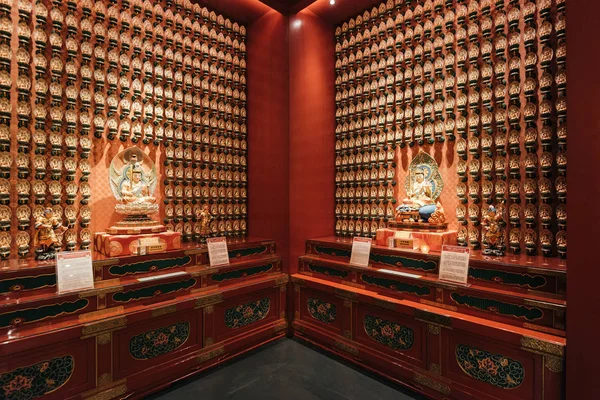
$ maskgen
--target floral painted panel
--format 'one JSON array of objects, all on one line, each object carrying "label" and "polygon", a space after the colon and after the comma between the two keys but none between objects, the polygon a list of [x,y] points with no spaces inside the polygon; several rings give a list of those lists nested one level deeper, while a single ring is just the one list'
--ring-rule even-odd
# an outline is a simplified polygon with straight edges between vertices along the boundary
[{"label": "floral painted panel", "polygon": [[227,327],[234,329],[242,327],[264,319],[268,315],[270,308],[270,298],[265,298],[263,299],[251,302],[228,309],[225,312],[225,323]]},{"label": "floral painted panel", "polygon": [[21,400],[37,398],[56,390],[65,384],[71,378],[74,368],[74,360],[72,356],[69,355],[40,362],[29,366],[19,368],[0,374],[0,399],[13,400]]},{"label": "floral painted panel", "polygon": [[409,328],[381,318],[369,315],[366,315],[364,319],[364,327],[366,334],[374,340],[395,350],[406,350],[412,347],[414,340],[414,331]]},{"label": "floral painted panel", "polygon": [[189,337],[190,331],[190,322],[182,322],[142,333],[131,338],[129,345],[129,351],[133,358],[141,360],[148,360],[171,352],[182,346],[186,342]]},{"label": "floral painted panel", "polygon": [[315,319],[321,322],[326,323],[331,323],[336,320],[337,314],[337,310],[336,305],[313,298],[309,298],[307,304],[310,315]]},{"label": "floral painted panel", "polygon": [[472,347],[459,344],[456,348],[456,360],[461,369],[468,375],[483,382],[505,389],[512,389],[518,387],[523,383],[525,372],[522,363],[516,360],[497,354],[492,353]]}]

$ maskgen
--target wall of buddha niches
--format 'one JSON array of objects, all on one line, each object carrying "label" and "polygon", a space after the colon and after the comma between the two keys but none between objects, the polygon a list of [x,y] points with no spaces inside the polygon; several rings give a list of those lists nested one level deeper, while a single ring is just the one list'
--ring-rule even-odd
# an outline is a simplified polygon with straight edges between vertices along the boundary
[{"label": "wall of buddha niches", "polygon": [[154,196],[162,203],[160,217],[169,228],[181,232],[186,240],[196,239],[199,228],[196,217],[207,203],[214,218],[211,228],[214,235],[241,236],[246,235],[246,181],[246,28],[189,0],[142,1],[138,0],[66,0],[0,0],[0,256],[33,255],[34,221],[48,208],[69,227],[61,236],[64,249],[90,249],[93,232],[102,231],[119,219],[114,212],[115,201],[109,188],[108,169],[112,157],[124,148],[137,145],[156,163],[160,181]]},{"label": "wall of buddha niches", "polygon": [[491,204],[501,212],[506,222],[506,246],[513,252],[566,256],[566,144],[566,0],[390,0],[345,22],[336,28],[336,233],[346,235],[374,235],[377,228],[385,226],[385,220],[394,216],[394,209],[405,196],[404,185],[410,161],[419,151],[427,152],[437,160],[445,185],[441,198],[450,227],[458,230],[459,244],[481,248],[481,222]]}]

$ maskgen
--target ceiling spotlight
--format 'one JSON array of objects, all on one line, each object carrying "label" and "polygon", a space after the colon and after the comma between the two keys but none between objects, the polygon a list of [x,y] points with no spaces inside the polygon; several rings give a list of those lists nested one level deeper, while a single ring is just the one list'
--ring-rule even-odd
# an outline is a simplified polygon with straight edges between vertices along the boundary
[{"label": "ceiling spotlight", "polygon": [[331,0],[329,1],[330,5],[335,5],[335,0]]}]

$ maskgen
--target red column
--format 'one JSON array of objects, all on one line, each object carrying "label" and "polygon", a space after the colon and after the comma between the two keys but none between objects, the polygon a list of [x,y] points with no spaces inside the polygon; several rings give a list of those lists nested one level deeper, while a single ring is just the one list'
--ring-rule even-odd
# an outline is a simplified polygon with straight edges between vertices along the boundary
[{"label": "red column", "polygon": [[289,252],[289,79],[288,18],[275,11],[270,11],[248,26],[247,47],[248,133],[249,137],[248,158],[249,172],[248,227],[250,236],[276,239],[278,252],[284,259],[284,269],[288,264],[287,259]]},{"label": "red column", "polygon": [[304,253],[306,239],[322,236],[332,235],[334,231],[334,152],[335,130],[335,52],[333,27],[309,11],[305,10],[290,18],[290,160],[290,271],[296,271],[298,257]]},{"label": "red column", "polygon": [[599,246],[598,223],[600,219],[600,173],[597,168],[600,157],[600,83],[598,76],[600,61],[600,1],[574,0],[567,3],[567,44],[568,52],[567,63],[568,89],[568,210],[569,220],[568,224],[567,319],[567,399],[591,399],[600,389],[600,381],[597,376],[599,370],[600,346],[597,341],[600,328],[600,313],[598,309],[600,302],[600,262],[596,253]]}]

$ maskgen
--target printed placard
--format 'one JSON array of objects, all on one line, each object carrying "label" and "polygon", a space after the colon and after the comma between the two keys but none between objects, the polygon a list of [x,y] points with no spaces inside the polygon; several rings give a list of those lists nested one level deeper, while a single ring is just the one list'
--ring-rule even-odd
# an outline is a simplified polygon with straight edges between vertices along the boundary
[{"label": "printed placard", "polygon": [[215,266],[228,265],[229,263],[229,258],[226,237],[219,237],[217,238],[208,238],[207,241],[210,265],[211,267]]},{"label": "printed placard", "polygon": [[439,275],[439,279],[442,280],[458,283],[465,285],[467,285],[470,254],[470,249],[467,247],[444,245],[442,248]]},{"label": "printed placard", "polygon": [[350,264],[363,267],[368,267],[371,248],[372,242],[372,238],[354,237],[351,255]]},{"label": "printed placard", "polygon": [[71,252],[59,252],[56,256],[56,264],[57,286],[59,294],[76,291],[90,289],[94,288],[94,280],[92,262],[92,256],[91,251],[73,251]]}]

